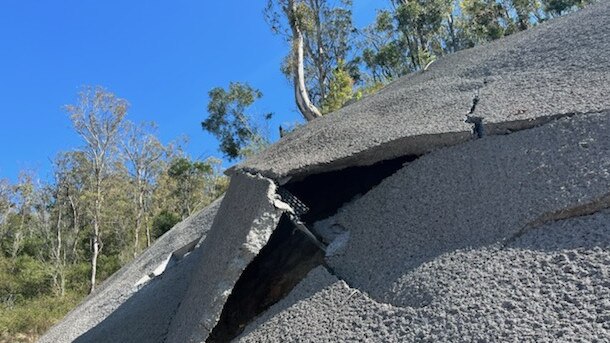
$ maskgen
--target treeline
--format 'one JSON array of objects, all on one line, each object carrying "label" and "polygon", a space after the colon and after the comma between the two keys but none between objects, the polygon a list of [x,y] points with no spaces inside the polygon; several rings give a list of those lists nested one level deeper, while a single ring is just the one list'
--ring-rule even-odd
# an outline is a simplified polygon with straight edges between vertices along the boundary
[{"label": "treeline", "polygon": [[[337,110],[367,94],[374,93],[384,85],[402,76],[424,69],[437,58],[521,31],[526,30],[552,18],[580,9],[594,0],[396,0],[380,1],[374,22],[365,27],[355,27],[352,14],[352,0],[268,0],[264,12],[264,16],[272,31],[287,41],[288,52],[280,68],[294,87],[295,103],[303,117],[308,121]],[[241,156],[262,141],[255,117],[248,107],[262,96],[260,91],[243,82],[232,82],[226,90],[218,86],[210,91],[209,117],[202,125],[223,143],[221,150],[230,158]]]},{"label": "treeline", "polygon": [[126,101],[101,88],[90,87],[83,90],[75,104],[66,107],[76,133],[82,138],[82,147],[58,154],[54,161],[50,180],[41,179],[31,171],[22,171],[16,183],[0,178],[0,341],[18,332],[35,334],[43,332],[52,322],[60,318],[98,283],[110,275],[148,246],[175,224],[208,204],[224,192],[228,180],[221,174],[220,160],[212,159],[200,161],[190,159],[176,143],[165,145],[158,140],[153,123],[132,123],[126,119],[128,105]]}]

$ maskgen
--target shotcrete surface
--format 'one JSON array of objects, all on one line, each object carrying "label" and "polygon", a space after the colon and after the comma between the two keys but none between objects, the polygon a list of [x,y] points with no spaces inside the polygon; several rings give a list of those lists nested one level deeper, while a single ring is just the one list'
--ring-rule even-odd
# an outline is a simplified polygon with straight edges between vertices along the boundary
[{"label": "shotcrete surface", "polygon": [[425,306],[429,300],[424,293],[417,292],[417,284],[412,282],[409,272],[445,253],[458,249],[475,248],[503,242],[511,239],[530,224],[560,211],[568,212],[587,203],[600,208],[610,206],[607,196],[610,188],[610,111],[598,114],[560,119],[542,126],[502,136],[492,136],[430,153],[408,164],[359,199],[344,207],[333,220],[351,235],[344,250],[329,258],[329,266],[351,285],[367,293],[377,300],[400,306]]},{"label": "shotcrete surface", "polygon": [[275,229],[284,210],[275,195],[275,185],[269,180],[263,177],[245,174],[240,174],[233,177],[212,226],[200,248],[202,252],[197,261],[190,285],[171,323],[166,342],[202,342],[206,340],[219,319],[223,307],[235,284],[243,271],[266,243]]},{"label": "shotcrete surface", "polygon": [[426,300],[426,304],[397,306],[376,301],[359,289],[353,288],[321,267],[313,271],[284,299],[248,326],[238,342],[319,342],[323,341],[424,342],[607,342],[610,338],[610,211],[603,211],[592,215],[553,222],[528,230],[505,246],[493,245],[458,249],[439,255],[411,270],[405,275],[411,291]]},{"label": "shotcrete surface", "polygon": [[493,42],[444,57],[433,63],[428,70],[404,77],[387,86],[375,95],[364,98],[331,114],[319,118],[296,130],[265,151],[239,165],[235,169],[256,172],[277,180],[287,177],[338,169],[355,165],[366,165],[399,156],[423,154],[443,146],[453,145],[470,140],[472,125],[464,122],[465,117],[473,108],[473,98],[479,98],[473,114],[482,117],[486,134],[498,134],[538,125],[554,117],[576,113],[598,112],[610,108],[610,1],[603,1],[580,12],[542,24],[535,28]]}]

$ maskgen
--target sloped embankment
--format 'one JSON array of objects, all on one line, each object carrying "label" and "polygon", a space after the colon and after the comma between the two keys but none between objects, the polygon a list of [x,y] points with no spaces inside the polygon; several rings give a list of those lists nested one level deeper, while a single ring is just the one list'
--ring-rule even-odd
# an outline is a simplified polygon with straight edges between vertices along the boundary
[{"label": "sloped embankment", "polygon": [[349,233],[349,240],[328,259],[328,268],[316,268],[293,292],[250,325],[240,341],[312,341],[330,339],[393,341],[503,341],[507,340],[540,341],[575,340],[602,341],[610,337],[610,309],[604,300],[610,297],[610,216],[606,210],[610,205],[610,112],[580,117],[566,118],[535,128],[504,136],[492,137],[437,151],[409,163],[363,196],[340,209],[338,214],[324,221],[324,227],[339,227]]},{"label": "sloped embankment", "polygon": [[[196,247],[161,274],[127,294],[130,300],[106,307],[103,297],[84,303],[93,309],[78,311],[44,337],[42,341],[71,342],[78,332],[80,342],[115,340],[125,342],[282,341],[518,341],[610,341],[610,282],[610,216],[608,210],[610,194],[610,2],[606,1],[575,14],[546,23],[534,29],[438,60],[425,72],[403,77],[372,96],[298,129],[255,158],[233,168],[230,188],[211,222],[203,223],[210,231]],[[109,284],[135,283],[155,269],[121,274]],[[56,328],[79,327],[63,337]],[[95,306],[110,312],[94,316]]]}]

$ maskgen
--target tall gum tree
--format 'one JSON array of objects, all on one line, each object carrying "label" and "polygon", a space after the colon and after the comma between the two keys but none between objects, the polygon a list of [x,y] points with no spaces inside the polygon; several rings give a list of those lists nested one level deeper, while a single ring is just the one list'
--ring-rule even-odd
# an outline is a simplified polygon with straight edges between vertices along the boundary
[{"label": "tall gum tree", "polygon": [[291,46],[290,52],[282,68],[283,72],[292,80],[294,88],[296,105],[306,120],[310,121],[322,115],[320,108],[330,94],[333,72],[339,65],[340,61],[346,61],[351,47],[350,40],[354,32],[351,16],[351,0],[269,0],[264,12],[266,20],[269,24],[273,32],[285,37]]},{"label": "tall gum tree", "polygon": [[113,155],[116,151],[119,132],[128,108],[127,101],[119,98],[101,87],[86,87],[80,93],[76,104],[64,106],[69,115],[75,130],[85,143],[84,151],[91,164],[91,188],[93,200],[93,206],[91,228],[91,261],[90,292],[94,291],[96,286],[97,262],[102,246],[101,237],[101,216],[103,201],[103,184],[110,162],[114,159]]}]

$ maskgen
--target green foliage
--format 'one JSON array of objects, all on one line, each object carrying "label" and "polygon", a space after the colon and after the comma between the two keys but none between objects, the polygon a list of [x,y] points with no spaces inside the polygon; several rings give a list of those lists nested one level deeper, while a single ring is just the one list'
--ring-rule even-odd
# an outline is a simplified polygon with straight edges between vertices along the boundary
[{"label": "green foliage", "polygon": [[590,0],[542,0],[543,6],[546,12],[553,16],[561,15],[575,9],[581,8],[590,3],[594,1]]},{"label": "green foliage", "polygon": [[18,286],[18,293],[25,298],[32,298],[41,295],[50,294],[52,290],[51,275],[48,266],[28,255],[22,255],[17,258],[12,269],[13,274],[16,279]]},{"label": "green foliage", "polygon": [[113,274],[120,269],[123,264],[117,253],[112,255],[100,255],[99,259],[98,268],[98,273],[100,280],[104,280]]},{"label": "green foliage", "polygon": [[[262,97],[262,93],[258,90],[245,83],[231,82],[227,90],[220,87],[214,88],[208,92],[209,99],[207,110],[209,115],[207,119],[202,122],[203,129],[209,132],[217,138],[220,142],[220,149],[227,158],[231,159],[235,159],[243,156],[243,149],[252,144],[258,143],[264,140],[261,131],[253,121],[254,114],[245,112],[254,104],[254,102]],[[272,114],[265,114],[265,120],[271,119]]]},{"label": "green foliage", "polygon": [[152,229],[152,235],[155,239],[161,236],[168,231],[181,220],[180,216],[167,210],[163,210],[153,218]]},{"label": "green foliage", "polygon": [[491,0],[463,0],[460,4],[461,10],[463,15],[459,24],[461,29],[463,30],[471,46],[488,41],[497,39],[511,33],[512,31],[507,23],[509,22],[506,17],[506,10],[501,3]]},{"label": "green foliage", "polygon": [[64,297],[58,297],[47,295],[25,301],[15,306],[8,307],[0,303],[0,342],[4,339],[11,342],[16,342],[20,337],[24,341],[30,338],[43,333],[56,323],[81,301],[83,293],[68,292]]},{"label": "green foliage", "polygon": [[353,80],[349,73],[345,69],[344,63],[340,61],[338,66],[333,72],[330,80],[329,93],[323,104],[322,109],[322,113],[329,113],[337,110],[344,106],[346,102],[353,98]]},{"label": "green foliage", "polygon": [[[296,26],[302,31],[304,47],[304,63],[306,90],[313,104],[318,108],[322,107],[330,94],[331,80],[333,76],[333,72],[339,65],[340,61],[350,61],[344,64],[353,79],[357,74],[356,70],[352,68],[350,57],[356,30],[352,20],[352,0],[294,0],[296,9],[293,14],[290,5],[293,0],[268,0],[264,13],[265,17],[273,32],[283,36],[294,47],[292,26]],[[293,58],[294,48],[290,50],[280,68],[292,83],[296,70]]]}]

